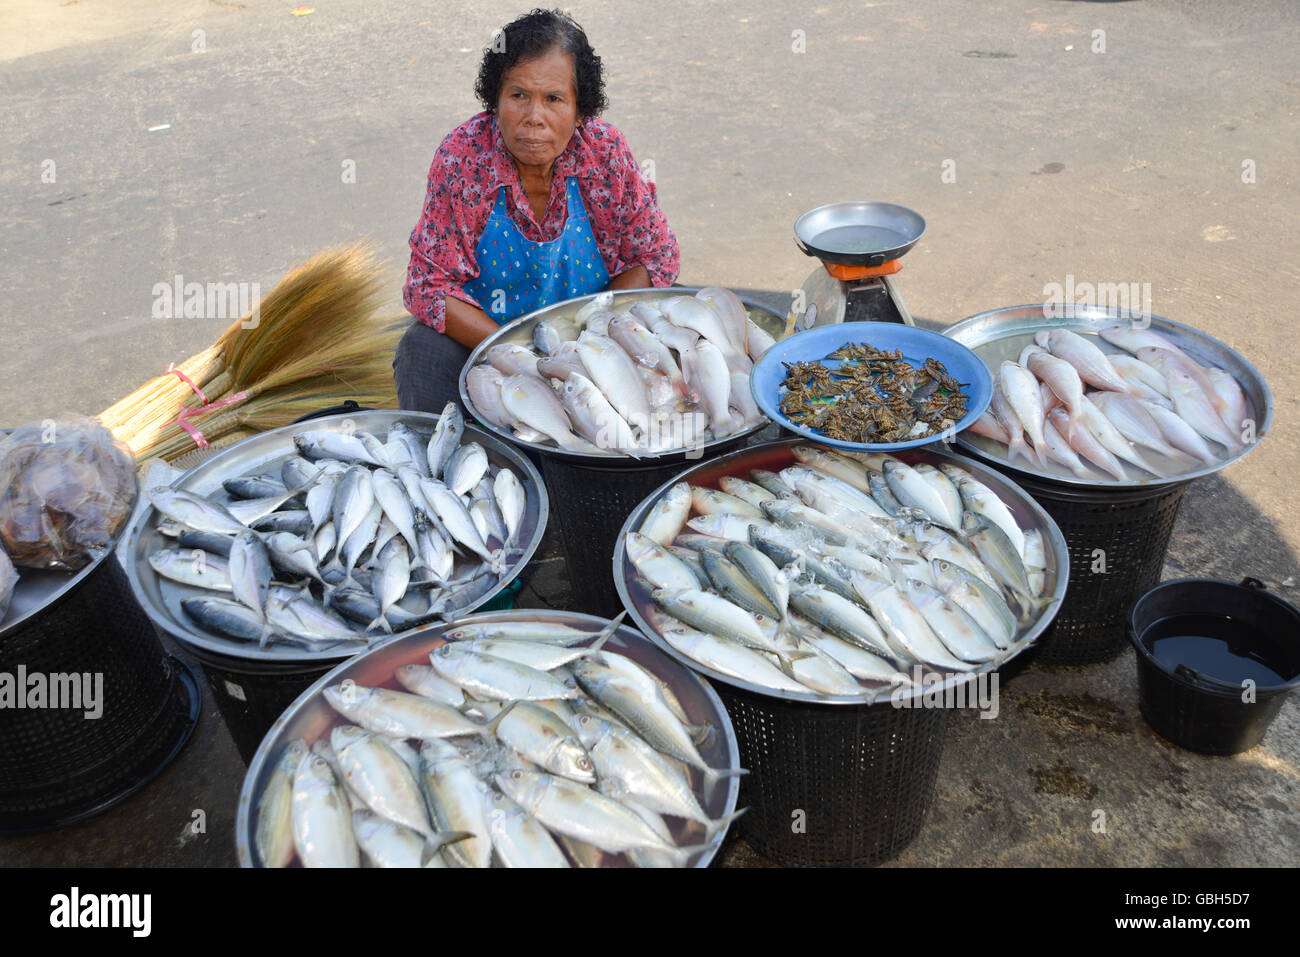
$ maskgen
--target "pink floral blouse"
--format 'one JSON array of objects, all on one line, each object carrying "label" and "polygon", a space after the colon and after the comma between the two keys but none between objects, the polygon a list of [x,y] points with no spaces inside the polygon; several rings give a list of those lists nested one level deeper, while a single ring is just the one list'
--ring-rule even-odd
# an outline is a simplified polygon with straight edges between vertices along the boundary
[{"label": "pink floral blouse", "polygon": [[655,184],[644,179],[623,135],[613,126],[595,117],[581,121],[567,147],[556,160],[547,208],[542,223],[537,223],[518,174],[493,116],[484,111],[452,131],[440,145],[431,164],[424,210],[410,237],[411,256],[404,293],[404,303],[413,316],[442,333],[445,325],[445,296],[449,295],[481,307],[462,287],[480,274],[474,253],[502,185],[506,187],[507,213],[526,239],[540,243],[556,240],[565,226],[567,178],[575,176],[602,258],[611,278],[638,265],[646,267],[654,286],[669,286],[680,272],[678,243],[658,203]]}]

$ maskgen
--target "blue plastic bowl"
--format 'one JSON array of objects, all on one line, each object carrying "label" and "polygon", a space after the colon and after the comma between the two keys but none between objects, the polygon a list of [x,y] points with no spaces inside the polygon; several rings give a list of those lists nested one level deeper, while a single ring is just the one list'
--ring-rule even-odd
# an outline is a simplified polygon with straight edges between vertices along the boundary
[{"label": "blue plastic bowl", "polygon": [[[992,375],[987,366],[972,350],[936,332],[896,323],[868,322],[848,322],[813,328],[779,341],[765,352],[751,372],[751,389],[757,405],[771,419],[786,429],[822,444],[838,448],[866,451],[892,451],[919,447],[942,441],[945,434],[953,436],[974,423],[990,404],[993,391]],[[905,360],[917,368],[929,357],[941,362],[953,377],[966,385],[963,390],[967,397],[967,414],[948,432],[895,443],[856,443],[832,439],[815,430],[793,423],[780,410],[780,401],[785,391],[782,385],[786,377],[785,363],[824,361],[828,354],[849,343],[870,345],[881,350],[900,350]]]}]

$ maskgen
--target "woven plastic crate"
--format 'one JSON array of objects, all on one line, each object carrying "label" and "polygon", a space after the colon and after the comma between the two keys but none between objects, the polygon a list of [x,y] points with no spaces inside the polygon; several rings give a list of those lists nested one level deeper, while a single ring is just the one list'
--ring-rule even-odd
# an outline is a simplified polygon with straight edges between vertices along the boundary
[{"label": "woven plastic crate", "polygon": [[86,708],[0,708],[0,832],[14,833],[47,830],[90,817],[125,799],[153,779],[179,753],[197,724],[200,698],[197,680],[183,663],[165,652],[150,621],[133,598],[124,572],[111,554],[100,561],[69,591],[8,631],[0,642],[0,672],[18,676],[20,668],[28,675],[102,675],[101,716],[86,718]]},{"label": "woven plastic crate", "polygon": [[1052,626],[1040,638],[1036,662],[1047,665],[1086,665],[1113,659],[1127,646],[1126,617],[1134,601],[1159,581],[1181,501],[1189,483],[1166,484],[1136,489],[1079,489],[1016,476],[1019,485],[1035,499],[1059,526],[1068,547],[1071,573],[1065,598]]},{"label": "woven plastic crate", "polygon": [[719,682],[714,686],[726,707],[736,733],[742,765],[751,772],[741,779],[740,806],[749,808],[734,827],[755,851],[783,866],[816,867],[873,866],[894,857],[917,836],[931,807],[947,724],[947,710],[935,708],[896,708],[889,702],[863,706],[807,704],[753,694]]}]

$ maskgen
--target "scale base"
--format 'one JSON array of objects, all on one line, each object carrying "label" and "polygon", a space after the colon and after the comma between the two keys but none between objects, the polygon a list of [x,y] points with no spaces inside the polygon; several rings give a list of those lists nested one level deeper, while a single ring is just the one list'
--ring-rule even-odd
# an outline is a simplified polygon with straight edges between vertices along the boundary
[{"label": "scale base", "polygon": [[914,321],[902,298],[893,275],[886,275],[863,279],[840,280],[831,276],[825,267],[819,266],[807,279],[801,289],[806,309],[794,319],[794,329],[798,330],[843,322],[866,321],[893,322],[914,326]]}]

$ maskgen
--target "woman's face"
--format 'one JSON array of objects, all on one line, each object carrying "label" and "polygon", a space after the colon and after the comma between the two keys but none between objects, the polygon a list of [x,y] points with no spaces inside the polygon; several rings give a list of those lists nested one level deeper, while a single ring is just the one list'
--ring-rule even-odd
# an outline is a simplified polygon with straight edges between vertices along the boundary
[{"label": "woman's face", "polygon": [[575,66],[572,56],[557,48],[531,60],[520,61],[507,71],[502,83],[497,109],[497,120],[507,148],[520,166],[547,169],[567,146],[579,121],[575,83]]}]

